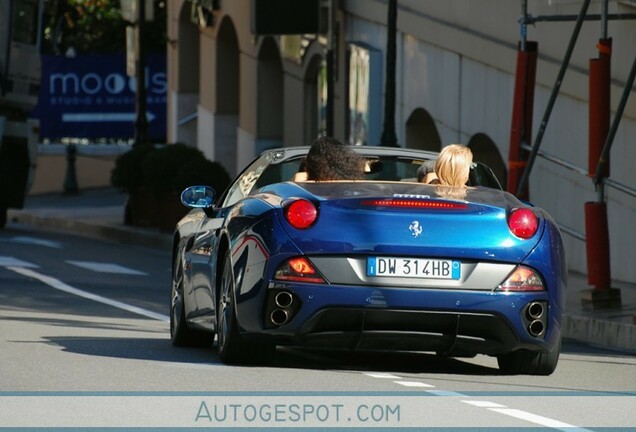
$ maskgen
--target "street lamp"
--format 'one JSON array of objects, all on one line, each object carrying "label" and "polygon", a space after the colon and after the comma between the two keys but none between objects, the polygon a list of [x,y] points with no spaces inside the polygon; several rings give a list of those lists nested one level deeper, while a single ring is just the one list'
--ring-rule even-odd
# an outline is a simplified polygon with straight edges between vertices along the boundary
[{"label": "street lamp", "polygon": [[145,82],[146,82],[145,71],[144,26],[146,18],[146,4],[148,0],[121,0],[122,17],[126,21],[127,71],[128,76],[136,78],[136,114],[134,140],[133,146],[141,146],[149,144],[148,135],[148,123],[146,115],[147,109],[147,100]]}]

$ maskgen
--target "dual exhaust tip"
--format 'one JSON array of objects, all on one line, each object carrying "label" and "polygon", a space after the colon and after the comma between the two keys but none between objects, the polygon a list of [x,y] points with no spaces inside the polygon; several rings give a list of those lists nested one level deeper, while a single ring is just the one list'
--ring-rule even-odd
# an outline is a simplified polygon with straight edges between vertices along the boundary
[{"label": "dual exhaust tip", "polygon": [[546,325],[545,324],[545,308],[543,304],[539,302],[533,302],[528,305],[526,312],[526,317],[529,321],[527,328],[528,332],[534,337],[540,337],[544,334]]},{"label": "dual exhaust tip", "polygon": [[294,303],[294,297],[290,292],[286,291],[280,291],[274,296],[274,300],[276,307],[270,314],[270,319],[271,323],[277,326],[283,325],[289,321],[291,315],[289,309]]}]

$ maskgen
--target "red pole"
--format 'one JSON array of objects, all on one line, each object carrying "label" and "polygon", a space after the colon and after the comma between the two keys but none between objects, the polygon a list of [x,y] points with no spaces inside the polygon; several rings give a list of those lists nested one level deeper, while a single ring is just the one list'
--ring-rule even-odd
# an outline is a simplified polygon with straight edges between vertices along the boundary
[{"label": "red pole", "polygon": [[609,238],[606,203],[602,202],[585,202],[586,249],[587,257],[588,283],[593,286],[597,290],[606,290],[610,288],[611,284],[610,258],[609,249]]},{"label": "red pole", "polygon": [[[507,191],[514,194],[517,192],[518,186],[526,166],[528,152],[521,147],[522,143],[531,144],[534,94],[538,46],[537,42],[525,42],[525,51],[519,47],[517,55],[512,119],[509,150]],[[528,199],[528,192],[527,188],[520,194],[522,199]]]},{"label": "red pole", "polygon": [[[597,45],[599,52],[599,58],[590,60],[589,89],[589,146],[588,169],[588,176],[595,177],[597,167],[610,127],[610,86],[611,54],[612,38],[607,39],[600,39]],[[609,159],[602,174],[603,177],[609,177]]]},{"label": "red pole", "polygon": [[[609,39],[601,39],[597,45],[599,52],[599,58],[590,60],[589,91],[589,136],[588,173],[589,177],[595,177],[598,163],[609,131],[610,121],[610,82],[611,38]],[[588,283],[598,290],[610,290],[611,281],[609,235],[606,204],[602,199],[602,194],[598,202],[586,202],[585,208],[586,250],[587,257]],[[603,177],[609,177],[609,159],[602,173]]]}]

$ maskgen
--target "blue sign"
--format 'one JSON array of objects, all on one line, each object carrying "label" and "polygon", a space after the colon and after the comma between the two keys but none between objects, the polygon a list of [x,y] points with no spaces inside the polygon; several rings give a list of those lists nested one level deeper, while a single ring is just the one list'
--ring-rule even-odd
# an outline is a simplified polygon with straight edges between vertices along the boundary
[{"label": "blue sign", "polygon": [[[136,79],[127,76],[125,55],[88,55],[71,58],[60,56],[42,56],[42,76],[38,106],[33,111],[32,116],[40,119],[40,137],[52,139],[68,137],[83,138],[118,138],[125,139],[134,137],[136,114]],[[166,132],[166,109],[167,91],[166,58],[163,54],[146,56],[146,77],[148,136],[152,141],[165,142]]]}]

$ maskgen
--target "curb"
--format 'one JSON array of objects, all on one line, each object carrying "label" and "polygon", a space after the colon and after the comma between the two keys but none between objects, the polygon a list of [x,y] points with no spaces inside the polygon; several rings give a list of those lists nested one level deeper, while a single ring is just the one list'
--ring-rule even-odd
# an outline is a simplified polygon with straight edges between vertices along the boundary
[{"label": "curb", "polygon": [[113,225],[106,222],[68,219],[60,217],[39,216],[23,211],[10,209],[8,212],[8,221],[35,226],[39,228],[51,230],[103,240],[167,251],[170,251],[172,246],[172,235],[150,229],[142,229],[124,226]]},{"label": "curb", "polygon": [[563,337],[566,339],[584,343],[593,346],[606,349],[628,353],[636,354],[636,326],[632,324],[617,322],[610,320],[565,313],[563,323]]}]

